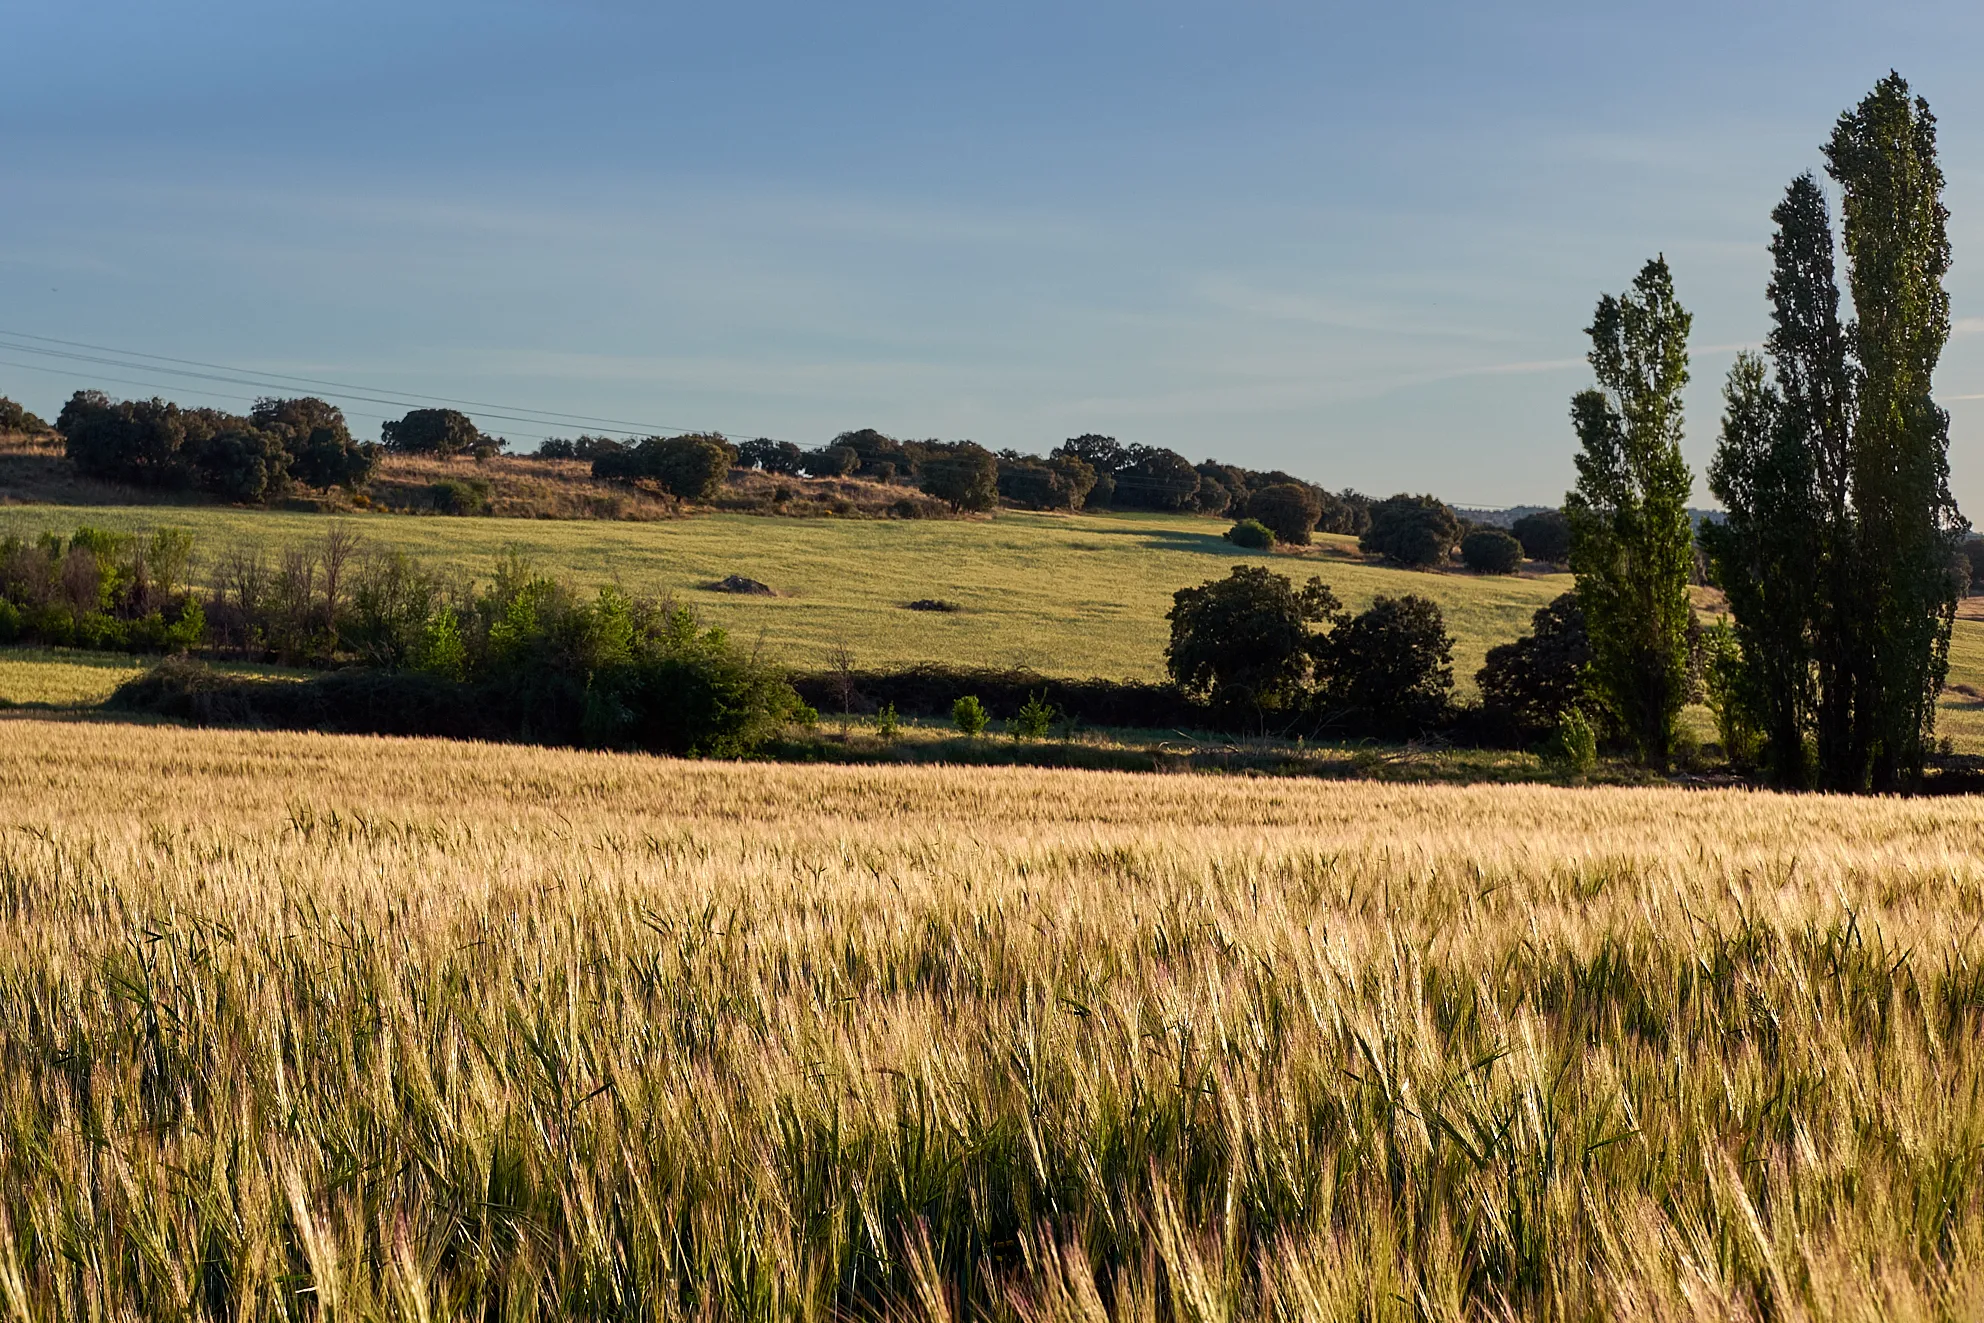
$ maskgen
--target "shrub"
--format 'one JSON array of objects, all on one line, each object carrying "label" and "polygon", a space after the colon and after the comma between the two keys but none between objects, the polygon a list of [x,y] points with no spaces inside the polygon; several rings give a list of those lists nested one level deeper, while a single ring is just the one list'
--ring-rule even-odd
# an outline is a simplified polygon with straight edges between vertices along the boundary
[{"label": "shrub", "polygon": [[1009,724],[1009,729],[1015,740],[1044,738],[1048,734],[1055,717],[1055,709],[1044,701],[1042,694],[1034,693],[1028,696],[1027,702],[1020,707],[1017,714]]},{"label": "shrub", "polygon": [[1559,564],[1568,562],[1570,547],[1570,530],[1568,521],[1561,510],[1552,509],[1528,514],[1516,520],[1511,530],[1530,559]]},{"label": "shrub", "polygon": [[979,511],[992,509],[997,499],[998,461],[991,453],[966,441],[926,458],[918,468],[919,484],[927,494],[946,503],[952,512]]},{"label": "shrub", "polygon": [[1580,775],[1588,773],[1596,764],[1598,743],[1596,729],[1580,707],[1573,706],[1564,713],[1557,728],[1555,740],[1555,753],[1571,770]]},{"label": "shrub", "polygon": [[984,732],[989,722],[988,715],[977,697],[968,695],[958,698],[953,705],[951,714],[954,727],[968,737],[975,738]]},{"label": "shrub", "polygon": [[1422,597],[1377,597],[1368,610],[1337,625],[1322,648],[1326,669],[1322,701],[1327,720],[1377,734],[1410,735],[1438,724],[1447,716],[1452,685],[1451,640],[1438,605]]},{"label": "shrub", "polygon": [[1467,569],[1480,574],[1504,575],[1514,573],[1520,567],[1523,557],[1523,548],[1516,538],[1501,529],[1490,528],[1476,530],[1466,535],[1461,542],[1461,555]]},{"label": "shrub", "polygon": [[860,456],[853,448],[844,446],[831,446],[820,449],[803,452],[801,462],[804,474],[817,478],[839,478],[851,474],[860,463]]},{"label": "shrub", "polygon": [[488,506],[490,486],[487,482],[471,480],[448,479],[433,483],[427,489],[430,506],[437,512],[448,515],[478,515],[484,513]]},{"label": "shrub", "polygon": [[1269,485],[1254,493],[1248,501],[1246,511],[1248,517],[1266,526],[1277,541],[1293,545],[1308,545],[1321,512],[1321,504],[1315,492],[1308,487],[1291,483]]},{"label": "shrub", "polygon": [[445,459],[464,453],[480,457],[496,453],[501,444],[483,433],[467,415],[454,409],[414,409],[397,421],[388,421],[382,425],[382,439],[386,448],[398,453],[437,455]]},{"label": "shrub", "polygon": [[1557,727],[1582,700],[1582,677],[1591,655],[1582,612],[1575,593],[1565,593],[1532,615],[1532,634],[1490,649],[1477,678],[1485,711],[1499,722],[1522,732],[1543,732]]},{"label": "shrub", "polygon": [[1309,626],[1334,620],[1341,609],[1335,596],[1315,577],[1298,590],[1289,579],[1260,566],[1237,565],[1225,580],[1214,580],[1175,592],[1166,657],[1167,669],[1181,690],[1228,712],[1252,714],[1256,719],[1297,707],[1305,692],[1317,643]]},{"label": "shrub", "polygon": [[1448,506],[1431,496],[1400,494],[1371,505],[1369,526],[1360,538],[1360,548],[1401,566],[1423,567],[1445,563],[1462,533],[1462,522]]},{"label": "shrub", "polygon": [[878,737],[885,742],[892,743],[901,736],[901,722],[894,703],[883,703],[876,713],[876,729]]},{"label": "shrub", "polygon": [[1267,550],[1274,546],[1276,539],[1269,527],[1256,519],[1246,518],[1236,523],[1222,535],[1223,539],[1239,547],[1246,549]]},{"label": "shrub", "polygon": [[672,495],[688,501],[707,501],[716,494],[738,454],[719,434],[696,434],[670,437],[649,437],[626,449],[598,456],[592,463],[595,477],[622,482],[651,479]]},{"label": "shrub", "polygon": [[44,434],[51,430],[45,421],[28,411],[20,404],[4,396],[0,396],[0,433],[13,433],[33,435]]},{"label": "shrub", "polygon": [[805,454],[799,446],[789,442],[759,438],[742,443],[738,448],[737,462],[745,467],[760,469],[768,474],[784,476],[797,476],[803,471]]}]

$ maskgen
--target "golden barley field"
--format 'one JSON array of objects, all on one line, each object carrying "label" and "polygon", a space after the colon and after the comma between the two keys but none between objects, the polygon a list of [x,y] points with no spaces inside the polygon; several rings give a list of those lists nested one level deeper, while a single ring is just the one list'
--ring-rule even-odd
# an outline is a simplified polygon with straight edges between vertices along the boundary
[{"label": "golden barley field", "polygon": [[1662,789],[1458,788],[1035,770],[696,763],[536,749],[13,719],[0,730],[0,1312],[13,1319],[1741,1319],[1975,1318],[1984,1307],[1984,805],[1972,799],[1853,800]]}]

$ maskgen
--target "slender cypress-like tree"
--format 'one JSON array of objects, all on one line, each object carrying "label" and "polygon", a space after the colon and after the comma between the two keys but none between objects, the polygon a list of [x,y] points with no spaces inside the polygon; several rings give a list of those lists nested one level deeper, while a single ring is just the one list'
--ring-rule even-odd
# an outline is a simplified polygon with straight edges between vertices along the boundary
[{"label": "slender cypress-like tree", "polygon": [[1854,382],[1834,272],[1834,241],[1825,197],[1816,179],[1807,173],[1794,180],[1774,212],[1773,273],[1768,289],[1774,324],[1766,345],[1776,380],[1753,355],[1740,355],[1728,381],[1721,445],[1709,471],[1710,486],[1728,511],[1725,523],[1703,528],[1703,541],[1732,607],[1747,682],[1742,688],[1765,739],[1766,770],[1781,784],[1806,784],[1814,769],[1807,748],[1807,730],[1816,727],[1817,770],[1828,785],[1856,778],[1839,770],[1855,766],[1853,632],[1857,620],[1850,476],[1850,447]]},{"label": "slender cypress-like tree", "polygon": [[1677,303],[1664,255],[1646,263],[1627,295],[1601,297],[1589,333],[1593,345],[1588,356],[1599,386],[1574,396],[1571,415],[1583,450],[1575,459],[1579,482],[1564,505],[1571,528],[1571,563],[1591,642],[1590,690],[1643,759],[1661,765],[1672,755],[1679,713],[1688,695],[1688,580],[1693,561],[1690,520],[1686,508],[1693,480],[1680,449],[1683,418],[1681,393],[1688,379],[1687,339],[1692,317]]},{"label": "slender cypress-like tree", "polygon": [[1709,485],[1728,511],[1724,522],[1705,524],[1700,533],[1718,582],[1724,589],[1734,616],[1743,682],[1737,696],[1764,737],[1764,770],[1780,785],[1803,786],[1809,779],[1806,732],[1814,706],[1813,624],[1821,562],[1818,544],[1824,521],[1819,517],[1817,479],[1806,437],[1759,355],[1740,353],[1724,388],[1725,410],[1719,449],[1709,469]]},{"label": "slender cypress-like tree", "polygon": [[1951,261],[1933,114],[1893,72],[1854,109],[1841,117],[1825,150],[1829,174],[1843,189],[1843,232],[1855,318],[1848,334],[1860,371],[1847,468],[1856,524],[1852,606],[1859,626],[1851,631],[1855,756],[1865,756],[1865,783],[1878,790],[1906,785],[1920,774],[1943,681],[1958,587],[1949,568],[1965,527],[1948,488],[1948,417],[1931,398],[1931,379],[1950,330],[1950,302],[1942,282]]}]

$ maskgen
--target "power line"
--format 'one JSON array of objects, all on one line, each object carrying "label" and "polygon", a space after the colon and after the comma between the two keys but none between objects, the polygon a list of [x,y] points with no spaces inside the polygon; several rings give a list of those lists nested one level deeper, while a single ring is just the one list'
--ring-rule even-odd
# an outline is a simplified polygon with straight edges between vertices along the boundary
[{"label": "power line", "polygon": [[[107,382],[153,390],[170,387],[154,382],[91,373],[86,375],[86,379],[95,382]],[[0,359],[0,366],[52,374],[68,373],[72,370],[43,364],[23,363]],[[199,393],[207,397],[252,403],[260,397],[238,395],[219,391],[203,390]],[[372,420],[383,421],[391,416],[374,414],[352,410],[350,416]]]},{"label": "power line", "polygon": [[[74,352],[39,348],[0,340],[0,348],[56,359],[192,379],[255,387],[274,392],[296,389],[291,385],[261,377],[202,372]],[[361,388],[344,390],[328,390],[323,393],[335,398],[406,408],[408,401],[375,394],[360,394]],[[536,427],[553,426],[556,420],[513,413],[500,413],[485,409],[478,411],[483,418],[522,423]],[[622,435],[645,435],[641,430],[617,428],[601,428]],[[682,430],[663,428],[663,432]]]},{"label": "power line", "polygon": [[[677,427],[432,395],[242,368],[0,329],[0,347],[41,357],[277,391],[294,389],[294,383],[328,388],[333,397],[404,408],[410,400],[464,405],[482,411],[485,418],[551,428],[562,422],[595,424],[598,430],[631,436],[705,431],[709,429]],[[126,384],[156,387],[150,383],[121,381]],[[17,344],[8,340],[29,340],[39,344]],[[43,348],[39,345],[62,345],[67,349]],[[243,398],[210,391],[221,398]],[[26,368],[32,365],[17,363],[8,365]],[[92,350],[87,354],[72,351]]]}]

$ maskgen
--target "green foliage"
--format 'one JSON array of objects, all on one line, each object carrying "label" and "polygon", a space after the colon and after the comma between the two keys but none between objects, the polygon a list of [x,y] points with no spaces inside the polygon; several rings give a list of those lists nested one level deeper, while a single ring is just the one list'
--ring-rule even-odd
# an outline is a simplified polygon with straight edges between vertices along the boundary
[{"label": "green foliage", "polygon": [[1317,644],[1310,626],[1335,621],[1342,609],[1333,592],[1314,577],[1299,591],[1288,578],[1261,566],[1235,565],[1227,578],[1176,591],[1169,619],[1171,628],[1166,657],[1168,671],[1181,690],[1224,711],[1249,714],[1259,720],[1296,711],[1305,701]]},{"label": "green foliage", "polygon": [[204,641],[205,616],[186,586],[191,569],[191,537],[182,529],[161,529],[145,538],[87,526],[77,528],[67,540],[47,534],[31,542],[12,534],[0,538],[0,600],[8,604],[12,640],[123,651],[183,651]]},{"label": "green foliage", "polygon": [[1474,573],[1500,575],[1513,574],[1520,568],[1523,557],[1523,548],[1520,542],[1508,532],[1497,528],[1485,528],[1468,533],[1462,540],[1460,547],[1463,564]]},{"label": "green foliage", "polygon": [[[1830,534],[1808,431],[1777,390],[1761,357],[1739,353],[1724,390],[1725,408],[1719,449],[1709,468],[1709,486],[1726,507],[1725,521],[1703,525],[1699,535],[1715,582],[1723,588],[1736,621],[1734,632],[1715,631],[1708,663],[1709,691],[1729,757],[1747,766],[1766,755],[1772,780],[1793,787],[1807,784],[1806,732],[1815,708],[1815,629]],[[1754,749],[1748,732],[1761,730]],[[1824,204],[1813,185],[1809,196]]]},{"label": "green foliage", "polygon": [[1561,510],[1544,510],[1525,515],[1515,521],[1511,531],[1521,545],[1524,554],[1532,559],[1561,565],[1568,560],[1570,545],[1569,524]]},{"label": "green foliage", "polygon": [[1044,739],[1053,725],[1056,715],[1055,708],[1046,702],[1042,693],[1037,692],[1030,695],[1009,724],[1009,730],[1015,740]]},{"label": "green foliage", "polygon": [[895,703],[889,702],[881,705],[876,714],[875,724],[878,737],[886,743],[892,743],[900,737],[902,729]]},{"label": "green foliage", "polygon": [[803,452],[800,459],[800,465],[804,474],[817,478],[837,478],[851,475],[861,464],[861,455],[849,446],[831,446]]},{"label": "green foliage", "polygon": [[1848,334],[1857,370],[1848,479],[1852,490],[1855,532],[1851,578],[1858,591],[1852,628],[1855,723],[1870,736],[1864,749],[1866,783],[1880,790],[1900,787],[1918,778],[1934,726],[1935,703],[1945,680],[1956,593],[1947,568],[1967,528],[1948,489],[1948,415],[1934,402],[1932,377],[1950,332],[1950,300],[1944,282],[1951,256],[1934,115],[1897,74],[1890,74],[1854,109],[1841,117],[1825,150],[1828,169],[1843,193],[1843,237],[1855,317]]},{"label": "green foliage", "polygon": [[1646,761],[1663,766],[1676,746],[1678,716],[1689,694],[1688,583],[1693,564],[1692,526],[1686,508],[1693,481],[1682,453],[1682,391],[1688,380],[1687,340],[1692,317],[1677,303],[1664,257],[1646,263],[1628,295],[1602,297],[1588,332],[1593,345],[1588,357],[1599,385],[1575,396],[1571,412],[1582,450],[1577,456],[1578,485],[1567,497],[1565,511],[1572,533],[1571,563],[1591,642],[1590,692]]},{"label": "green foliage", "polygon": [[1004,455],[998,459],[997,486],[1000,497],[1012,504],[1029,509],[1080,509],[1095,484],[1096,475],[1093,469],[1078,459],[1068,456],[1056,456],[1044,462],[1021,456]]},{"label": "green foliage", "polygon": [[1270,550],[1275,544],[1275,535],[1266,524],[1248,517],[1236,523],[1222,535],[1223,539],[1234,545],[1245,549]]},{"label": "green foliage", "polygon": [[1828,168],[1844,195],[1844,237],[1855,318],[1841,323],[1830,217],[1822,189],[1809,174],[1794,180],[1773,215],[1770,362],[1740,357],[1727,384],[1722,441],[1709,479],[1730,513],[1725,525],[1704,529],[1703,542],[1736,621],[1733,643],[1718,659],[1722,697],[1760,731],[1762,764],[1774,781],[1849,790],[1904,788],[1920,776],[1945,675],[1959,582],[1950,572],[1967,528],[1948,490],[1948,418],[1932,399],[1932,375],[1949,332],[1949,299],[1943,284],[1950,256],[1934,117],[1892,74],[1839,122],[1826,149]]},{"label": "green foliage", "polygon": [[469,516],[486,513],[491,489],[488,482],[480,480],[445,479],[429,485],[427,491],[429,504],[433,510],[444,515]]},{"label": "green foliage", "polygon": [[955,728],[968,737],[975,738],[983,733],[989,723],[989,716],[976,696],[967,695],[956,699],[952,709],[952,720]]},{"label": "green foliage", "polygon": [[1556,753],[1572,771],[1580,775],[1588,774],[1596,764],[1598,748],[1597,730],[1581,707],[1572,706],[1563,713],[1556,730]]},{"label": "green foliage", "polygon": [[592,463],[595,477],[624,482],[646,479],[656,482],[663,490],[683,500],[703,502],[713,498],[739,454],[723,437],[709,433],[666,437],[649,437],[628,448],[598,455]]},{"label": "green foliage", "polygon": [[4,396],[0,396],[0,433],[10,433],[32,435],[42,435],[51,430],[45,421],[27,410],[20,404]]},{"label": "green foliage", "polygon": [[1400,494],[1370,505],[1368,525],[1360,537],[1360,549],[1400,566],[1427,567],[1446,563],[1463,532],[1464,524],[1451,509],[1432,495]]},{"label": "green foliage", "polygon": [[972,443],[963,442],[922,461],[918,469],[919,484],[925,492],[948,505],[953,512],[990,510],[997,502],[998,461],[991,453]]},{"label": "green foliage", "polygon": [[1308,545],[1321,514],[1321,503],[1316,492],[1307,486],[1293,483],[1279,483],[1264,487],[1251,495],[1246,504],[1247,517],[1270,530],[1275,541],[1292,545]]},{"label": "green foliage", "polygon": [[1589,639],[1575,593],[1566,593],[1534,613],[1530,635],[1491,648],[1477,677],[1484,709],[1493,719],[1520,732],[1543,732],[1559,725],[1583,698],[1585,673],[1590,660]]},{"label": "green foliage", "polygon": [[1321,649],[1325,675],[1318,701],[1329,723],[1365,732],[1399,736],[1415,735],[1441,723],[1448,714],[1452,683],[1451,642],[1438,606],[1421,596],[1378,596],[1368,610],[1338,622]]},{"label": "green foliage", "polygon": [[498,452],[501,443],[483,434],[468,415],[452,409],[429,408],[411,410],[399,420],[382,424],[382,439],[386,449],[400,453],[434,455],[449,459],[463,453],[479,457]]},{"label": "green foliage", "polygon": [[1132,445],[1123,448],[1112,472],[1114,483],[1112,501],[1117,507],[1173,511],[1194,509],[1201,482],[1199,473],[1184,457],[1168,449]]},{"label": "green foliage", "polygon": [[1705,697],[1714,718],[1723,754],[1733,766],[1746,767],[1756,766],[1766,751],[1766,739],[1760,716],[1767,713],[1772,694],[1758,689],[1759,669],[1746,664],[1736,631],[1719,623],[1704,632],[1701,645]]},{"label": "green foliage", "polygon": [[340,411],[320,398],[260,399],[247,419],[212,409],[186,409],[162,400],[113,402],[100,392],[77,392],[64,408],[58,426],[65,438],[68,456],[83,475],[151,488],[198,489],[237,503],[260,504],[281,496],[296,481],[309,486],[359,488],[370,477],[378,448],[353,441]]},{"label": "green foliage", "polygon": [[741,444],[738,448],[738,463],[748,468],[755,468],[769,474],[797,477],[803,470],[804,453],[800,447],[790,442],[758,438]]}]

